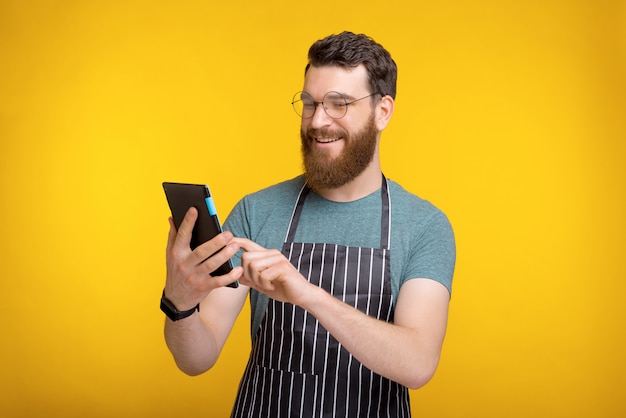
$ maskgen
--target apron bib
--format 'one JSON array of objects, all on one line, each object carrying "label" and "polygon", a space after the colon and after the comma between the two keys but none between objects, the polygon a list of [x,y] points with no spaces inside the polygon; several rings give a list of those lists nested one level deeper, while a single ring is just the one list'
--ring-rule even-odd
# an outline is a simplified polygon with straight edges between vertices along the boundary
[{"label": "apron bib", "polygon": [[[408,389],[373,372],[362,365],[311,315],[300,307],[270,299],[265,315],[255,337],[250,358],[240,384],[232,414],[233,418],[288,417],[410,417]],[[332,244],[293,243],[302,208],[309,188],[305,185],[301,191],[291,220],[283,249],[283,253],[308,281],[322,288],[337,298],[371,316],[387,322],[393,321],[393,311],[390,278],[389,248],[390,240],[390,200],[386,180],[383,176],[382,194],[381,248],[350,247]]]}]

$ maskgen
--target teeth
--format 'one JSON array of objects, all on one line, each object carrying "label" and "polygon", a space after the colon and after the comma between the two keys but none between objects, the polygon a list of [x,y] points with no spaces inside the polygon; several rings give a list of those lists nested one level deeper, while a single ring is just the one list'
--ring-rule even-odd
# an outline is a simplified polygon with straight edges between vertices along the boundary
[{"label": "teeth", "polygon": [[319,142],[324,143],[328,143],[333,142],[338,140],[338,138],[316,138],[316,141]]}]

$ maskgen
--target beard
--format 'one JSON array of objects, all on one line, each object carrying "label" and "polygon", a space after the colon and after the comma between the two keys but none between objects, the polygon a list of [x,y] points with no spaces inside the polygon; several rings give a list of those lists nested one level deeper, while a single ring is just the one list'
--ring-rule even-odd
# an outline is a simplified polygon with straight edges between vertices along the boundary
[{"label": "beard", "polygon": [[[353,180],[365,170],[372,160],[375,153],[378,133],[373,112],[365,126],[358,132],[351,134],[342,129],[329,130],[325,129],[314,129],[310,128],[305,132],[301,130],[301,147],[306,180],[309,186],[315,190],[339,188]],[[344,147],[340,154],[334,158],[330,156],[326,150],[320,149],[313,144],[315,136],[322,137],[341,137],[344,142]]]}]

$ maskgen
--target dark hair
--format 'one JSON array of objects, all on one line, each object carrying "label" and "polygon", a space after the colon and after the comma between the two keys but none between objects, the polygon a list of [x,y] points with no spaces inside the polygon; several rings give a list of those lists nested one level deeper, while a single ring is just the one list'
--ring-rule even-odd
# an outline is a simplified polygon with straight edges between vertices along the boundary
[{"label": "dark hair", "polygon": [[310,67],[337,66],[347,68],[352,68],[363,64],[367,70],[370,93],[379,93],[390,96],[395,99],[396,93],[397,67],[389,52],[367,35],[344,31],[337,35],[331,35],[314,43],[308,51],[308,63],[305,69],[305,75]]}]

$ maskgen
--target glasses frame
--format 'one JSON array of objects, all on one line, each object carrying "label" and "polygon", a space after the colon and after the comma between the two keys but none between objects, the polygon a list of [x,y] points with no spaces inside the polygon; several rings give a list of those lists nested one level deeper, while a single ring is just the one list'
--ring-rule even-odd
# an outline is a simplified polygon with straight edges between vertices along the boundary
[{"label": "glasses frame", "polygon": [[[348,106],[355,103],[378,94],[382,94],[383,93],[375,92],[363,97],[349,101],[345,96],[345,95],[336,91],[330,91],[325,94],[321,101],[313,101],[314,110],[311,116],[306,117],[297,110],[296,105],[298,102],[302,102],[301,94],[306,94],[312,98],[313,97],[304,91],[300,91],[294,94],[291,104],[296,114],[303,119],[311,119],[314,117],[318,107],[321,104],[324,111],[330,118],[335,119],[342,119],[346,115],[348,110]],[[330,114],[327,107],[324,102],[328,95],[334,94],[343,99],[345,103],[345,110],[342,116],[338,117],[335,117]]]}]

